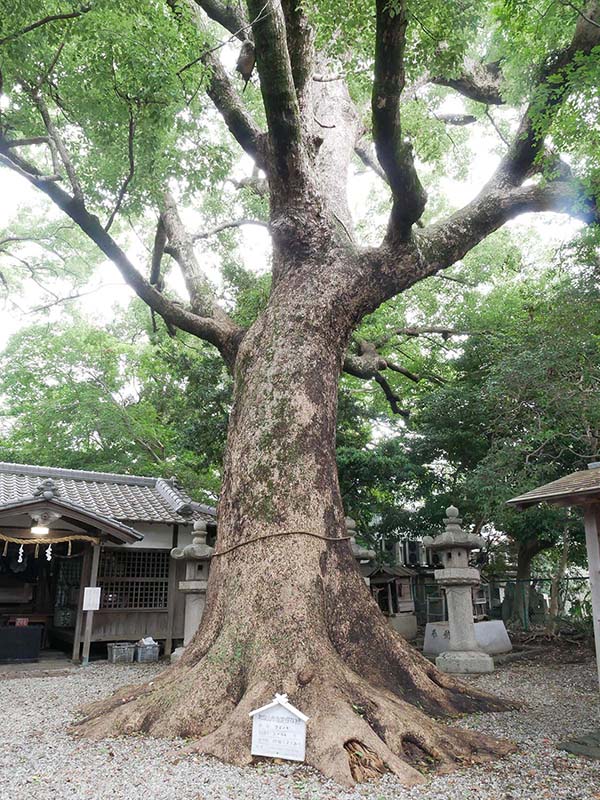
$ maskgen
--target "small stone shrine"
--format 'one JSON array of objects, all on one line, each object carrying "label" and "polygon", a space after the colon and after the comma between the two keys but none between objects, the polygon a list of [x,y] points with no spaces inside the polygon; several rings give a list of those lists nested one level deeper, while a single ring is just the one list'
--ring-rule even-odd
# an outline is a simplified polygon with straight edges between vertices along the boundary
[{"label": "small stone shrine", "polygon": [[435,570],[434,576],[439,585],[445,590],[448,610],[449,642],[449,649],[436,658],[436,666],[446,673],[481,673],[492,672],[494,668],[493,659],[482,650],[476,639],[472,603],[472,588],[480,583],[479,570],[469,566],[469,554],[471,550],[481,548],[485,542],[481,537],[462,531],[458,508],[451,506],[446,509],[445,532],[435,537],[426,537],[422,543],[439,553],[444,568]]},{"label": "small stone shrine", "polygon": [[252,732],[251,755],[262,756],[297,761],[305,761],[306,726],[309,718],[288,702],[287,694],[276,694],[272,702],[249,713],[252,720]]}]

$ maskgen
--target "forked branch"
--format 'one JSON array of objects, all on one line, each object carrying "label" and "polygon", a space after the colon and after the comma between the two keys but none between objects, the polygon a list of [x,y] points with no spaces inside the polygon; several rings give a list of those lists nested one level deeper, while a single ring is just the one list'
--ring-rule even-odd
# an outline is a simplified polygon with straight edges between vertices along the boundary
[{"label": "forked branch", "polygon": [[401,398],[392,388],[375,363],[370,359],[365,359],[361,356],[353,356],[347,355],[344,360],[343,369],[347,374],[366,380],[375,380],[379,385],[383,391],[393,413],[408,418],[410,413],[400,406]]},{"label": "forked branch", "polygon": [[407,21],[405,0],[400,0],[392,7],[389,0],[376,0],[377,18],[374,78],[372,96],[373,137],[379,162],[388,178],[393,197],[393,205],[388,227],[388,239],[402,239],[408,236],[413,225],[422,215],[426,201],[426,194],[421,184],[415,168],[411,144],[403,137],[400,115],[400,100],[405,84],[404,57]]},{"label": "forked branch", "polygon": [[273,190],[273,196],[287,195],[288,200],[293,196],[302,193],[307,184],[308,167],[300,108],[288,46],[286,22],[279,0],[248,0],[248,10],[253,21],[253,29],[256,51],[256,61],[269,133],[270,160],[266,170]]},{"label": "forked branch", "polygon": [[538,82],[511,146],[500,167],[498,175],[504,177],[514,185],[521,183],[528,174],[539,155],[543,153],[545,137],[560,107],[574,85],[574,75],[582,66],[580,57],[589,55],[595,47],[600,46],[600,25],[594,24],[600,21],[600,3],[596,0],[587,3],[585,15],[578,18],[571,43],[564,50],[549,57],[541,70]]},{"label": "forked branch", "polygon": [[234,36],[243,42],[251,36],[251,31],[250,26],[241,6],[230,2],[223,3],[218,0],[193,0],[197,6],[203,10],[210,18],[217,22]]},{"label": "forked branch", "polygon": [[103,227],[98,218],[89,212],[82,203],[68,193],[53,180],[48,180],[35,166],[16,154],[4,136],[0,135],[0,162],[28,180],[30,184],[41,191],[79,227],[117,267],[126,281],[141,299],[166,321],[215,345],[229,365],[233,364],[239,343],[244,333],[223,311],[213,317],[199,315],[168,299],[145,279],[112,237]]},{"label": "forked branch", "polygon": [[600,2],[592,0],[587,5],[585,15],[578,18],[571,44],[562,51],[547,58],[516,135],[506,155],[491,179],[475,199],[444,222],[431,226],[420,238],[421,251],[424,257],[418,279],[430,275],[462,258],[469,250],[510,219],[524,212],[554,211],[568,214],[589,224],[598,223],[600,219],[598,201],[572,173],[566,165],[553,159],[556,177],[549,179],[539,178],[536,184],[522,185],[525,179],[540,169],[546,156],[545,137],[558,110],[572,88],[577,70],[585,67],[585,61],[580,57],[588,55],[600,44],[600,28],[592,23],[600,19]]}]

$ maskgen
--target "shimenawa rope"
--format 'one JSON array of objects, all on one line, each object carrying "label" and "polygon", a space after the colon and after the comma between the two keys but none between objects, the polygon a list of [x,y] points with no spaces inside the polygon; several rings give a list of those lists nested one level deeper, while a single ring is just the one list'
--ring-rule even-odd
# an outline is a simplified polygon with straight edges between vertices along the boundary
[{"label": "shimenawa rope", "polygon": [[281,536],[300,535],[306,535],[326,541],[331,542],[339,542],[346,541],[352,538],[351,536],[337,537],[328,537],[312,532],[297,530],[299,531],[285,531],[262,535],[234,545],[228,548],[213,553],[212,558],[218,557],[255,542],[267,539]]}]

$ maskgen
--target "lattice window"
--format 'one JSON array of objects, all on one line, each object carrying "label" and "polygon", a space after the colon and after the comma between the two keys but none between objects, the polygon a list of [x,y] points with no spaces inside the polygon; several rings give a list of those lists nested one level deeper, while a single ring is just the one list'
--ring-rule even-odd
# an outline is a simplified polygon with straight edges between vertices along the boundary
[{"label": "lattice window", "polygon": [[58,568],[55,593],[53,622],[55,627],[60,628],[74,627],[76,620],[78,599],[81,579],[82,561],[82,557],[58,558]]},{"label": "lattice window", "polygon": [[147,609],[157,610],[167,609],[168,595],[169,550],[149,550],[127,549],[118,550],[102,549],[100,558],[98,584],[102,588],[101,599],[101,608],[126,610]]}]

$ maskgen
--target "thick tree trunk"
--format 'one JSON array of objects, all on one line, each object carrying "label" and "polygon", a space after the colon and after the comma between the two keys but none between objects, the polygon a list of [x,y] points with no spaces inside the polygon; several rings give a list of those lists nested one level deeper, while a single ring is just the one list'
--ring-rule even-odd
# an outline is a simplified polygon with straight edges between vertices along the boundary
[{"label": "thick tree trunk", "polygon": [[340,312],[314,297],[301,296],[289,290],[275,291],[269,307],[243,341],[236,363],[234,405],[230,422],[223,489],[219,507],[219,535],[212,563],[205,618],[181,661],[149,685],[125,691],[90,708],[80,730],[93,736],[139,731],[196,738],[195,749],[237,764],[250,763],[250,711],[270,700],[275,692],[283,692],[310,717],[306,761],[339,782],[350,783],[361,774],[346,745],[357,741],[379,770],[396,772],[407,785],[420,781],[422,769],[442,767],[509,751],[509,746],[466,731],[446,727],[428,717],[480,710],[502,710],[505,705],[442,674],[388,627],[359,574],[348,544],[335,464],[335,427],[338,379],[345,342]]},{"label": "thick tree trunk", "polygon": [[564,578],[569,558],[569,543],[568,526],[564,526],[563,539],[561,553],[556,571],[552,578],[551,585],[549,609],[548,629],[553,635],[556,631],[559,617],[563,609],[560,600],[560,595],[561,583]]},{"label": "thick tree trunk", "polygon": [[508,619],[520,626],[526,631],[530,626],[531,584],[531,574],[533,560],[537,555],[550,547],[552,543],[539,539],[530,539],[519,542],[517,553],[517,570],[514,599],[512,608],[509,612]]},{"label": "thick tree trunk", "polygon": [[528,630],[530,625],[529,612],[529,601],[531,573],[531,567],[533,559],[538,552],[526,547],[520,546],[518,552],[517,570],[515,592],[513,615],[515,622],[522,626],[524,630]]}]

